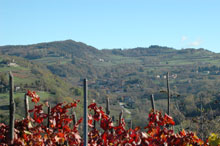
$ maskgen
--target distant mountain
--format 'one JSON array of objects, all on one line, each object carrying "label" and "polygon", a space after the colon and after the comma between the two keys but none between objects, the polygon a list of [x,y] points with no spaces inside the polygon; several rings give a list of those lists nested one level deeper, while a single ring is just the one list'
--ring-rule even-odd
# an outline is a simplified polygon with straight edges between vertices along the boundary
[{"label": "distant mountain", "polygon": [[87,59],[96,56],[102,55],[102,53],[100,51],[93,47],[80,42],[78,42],[71,40],[67,40],[65,41],[59,41],[44,43],[35,44],[31,45],[18,45],[10,46],[12,45],[6,46],[1,46],[0,49],[0,53],[4,55],[9,55],[23,57],[29,59],[38,59],[44,57],[59,57],[64,56],[62,57],[67,57],[71,58],[72,57],[76,57],[84,59]]},{"label": "distant mountain", "polygon": [[134,57],[149,56],[172,55],[180,54],[185,55],[194,54],[199,52],[199,54],[207,55],[216,54],[212,52],[201,48],[202,49],[185,48],[187,49],[177,50],[173,48],[165,47],[164,47],[156,45],[153,45],[147,48],[142,47],[127,49],[121,49],[103,50],[103,52],[105,52],[110,53],[116,55],[120,55],[130,57]]},{"label": "distant mountain", "polygon": [[176,55],[195,55],[195,54],[204,56],[216,54],[212,52],[204,49],[196,49],[190,48],[179,50],[174,49],[174,48],[158,46],[159,45],[153,45],[147,48],[141,47],[134,48],[128,49],[111,49],[99,50],[94,47],[90,46],[87,45],[81,42],[77,42],[72,40],[66,40],[64,41],[57,41],[51,42],[41,43],[30,45],[16,45],[0,46],[0,54],[4,55],[17,56],[25,58],[32,60],[34,59],[38,59],[46,57],[62,57],[74,59],[76,58],[85,60],[89,61],[92,59],[96,59],[105,58],[109,55],[116,55],[128,57],[140,57],[145,56]]}]

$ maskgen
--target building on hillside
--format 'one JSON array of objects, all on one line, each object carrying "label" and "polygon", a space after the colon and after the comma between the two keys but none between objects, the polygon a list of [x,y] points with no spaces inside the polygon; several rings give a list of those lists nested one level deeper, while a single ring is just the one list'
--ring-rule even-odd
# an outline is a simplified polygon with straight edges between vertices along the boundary
[{"label": "building on hillside", "polygon": [[100,62],[104,62],[104,59],[100,58],[99,60]]},{"label": "building on hillside", "polygon": [[177,77],[177,74],[173,74],[171,77],[174,79],[178,78]]},{"label": "building on hillside", "polygon": [[11,62],[7,64],[9,65],[7,66],[12,67],[18,67],[18,64]]}]

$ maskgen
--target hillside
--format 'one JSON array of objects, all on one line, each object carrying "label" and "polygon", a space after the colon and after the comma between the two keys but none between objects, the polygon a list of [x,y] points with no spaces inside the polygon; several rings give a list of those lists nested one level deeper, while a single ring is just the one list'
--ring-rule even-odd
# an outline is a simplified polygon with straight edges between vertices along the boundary
[{"label": "hillside", "polygon": [[8,98],[9,85],[8,80],[9,71],[12,71],[14,77],[15,91],[15,100],[17,108],[17,118],[21,118],[24,114],[23,107],[23,102],[24,94],[29,90],[33,90],[39,93],[42,98],[42,102],[48,101],[52,104],[55,104],[64,100],[59,97],[66,97],[66,100],[72,96],[75,95],[75,91],[81,89],[74,87],[63,79],[51,73],[44,65],[30,61],[24,59],[20,57],[13,56],[0,55],[0,114],[1,112],[0,119],[1,122],[6,120],[8,116],[8,108],[7,106],[9,101]]},{"label": "hillside", "polygon": [[9,46],[11,45],[5,46],[1,46],[0,49],[1,54],[6,55],[17,56],[29,59],[36,59],[44,57],[58,57],[62,56],[67,58],[76,57],[84,59],[88,58],[92,57],[91,58],[95,57],[94,54],[98,55],[97,56],[101,55],[101,51],[100,53],[96,48],[92,47],[80,42],[76,42],[72,40],[67,40],[65,41],[58,41],[54,42],[42,43],[30,45],[25,45]]},{"label": "hillside", "polygon": [[[89,80],[90,98],[95,100],[100,104],[104,104],[106,96],[111,98],[112,115],[115,115],[117,111],[123,108],[129,111],[126,115],[128,119],[133,119],[135,125],[141,125],[145,118],[143,114],[150,110],[150,95],[155,93],[156,107],[160,110],[166,112],[167,106],[166,101],[167,95],[163,93],[166,89],[166,80],[165,75],[169,70],[170,74],[170,82],[172,98],[172,114],[179,125],[199,131],[195,127],[196,123],[192,123],[192,119],[199,117],[201,114],[201,105],[208,121],[215,123],[216,119],[220,117],[220,108],[219,104],[220,96],[220,54],[215,53],[204,49],[195,49],[191,48],[179,50],[173,48],[157,46],[151,46],[147,48],[116,49],[106,50],[99,50],[93,47],[80,42],[76,42],[71,40],[61,41],[21,46],[0,46],[0,52],[1,56],[5,56],[12,57],[16,56],[34,66],[39,66],[35,70],[35,72],[31,72],[29,67],[18,68],[21,75],[24,74],[20,71],[29,70],[29,75],[24,78],[30,80],[33,73],[43,70],[37,77],[44,77],[46,73],[53,76],[51,80],[59,79],[61,81],[56,84],[54,83],[47,84],[48,77],[45,77],[45,82],[42,83],[42,88],[44,89],[53,84],[58,90],[65,89],[62,87],[67,87],[66,91],[72,87],[78,87],[83,84],[81,79],[87,77]],[[61,96],[66,96],[65,93],[71,93],[71,91],[60,92],[56,92]],[[12,69],[8,67],[7,71]]]},{"label": "hillside", "polygon": [[4,46],[0,47],[0,52],[2,55],[6,55],[22,57],[26,59],[46,65],[48,69],[62,77],[65,77],[70,74],[70,75],[78,77],[81,76],[89,75],[93,75],[95,71],[91,66],[90,61],[93,60],[98,60],[102,55],[103,57],[103,53],[95,48],[87,45],[83,43],[70,40],[65,40],[67,41],[60,41],[30,45],[24,46]]}]

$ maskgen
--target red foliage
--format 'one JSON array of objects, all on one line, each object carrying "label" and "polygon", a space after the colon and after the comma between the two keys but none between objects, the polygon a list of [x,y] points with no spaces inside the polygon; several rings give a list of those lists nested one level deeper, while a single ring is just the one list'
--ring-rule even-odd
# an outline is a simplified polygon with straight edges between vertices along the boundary
[{"label": "red foliage", "polygon": [[[163,145],[172,146],[174,145],[179,146],[185,146],[190,145],[194,146],[207,145],[192,132],[187,132],[183,130],[177,134],[168,126],[175,125],[175,123],[172,118],[166,114],[163,116],[161,112],[155,111],[151,111],[149,115],[149,122],[145,128],[147,130],[142,132],[138,126],[134,129],[125,129],[125,123],[123,119],[115,126],[110,116],[105,113],[102,108],[97,106],[96,103],[91,103],[88,107],[91,113],[95,114],[88,114],[88,124],[91,128],[88,134],[89,140],[89,146],[116,146],[120,145],[125,146],[165,146]],[[34,92],[28,91],[27,95],[32,98],[32,100],[35,104],[34,108],[28,112],[33,113],[33,118],[29,117],[26,119],[19,121],[15,121],[15,134],[14,145],[27,145],[40,146],[65,145],[66,142],[70,145],[76,145],[83,146],[83,140],[79,133],[78,128],[82,122],[82,118],[74,125],[71,128],[70,126],[72,122],[72,117],[67,114],[68,110],[69,109],[77,106],[78,100],[68,104],[60,103],[53,107],[49,115],[45,113],[42,109],[43,105],[38,103],[41,98]],[[0,123],[0,145],[10,145],[8,134],[9,128],[7,125]],[[101,130],[100,131],[93,127],[93,121],[99,122]],[[46,126],[45,121],[49,116],[49,127]]]}]

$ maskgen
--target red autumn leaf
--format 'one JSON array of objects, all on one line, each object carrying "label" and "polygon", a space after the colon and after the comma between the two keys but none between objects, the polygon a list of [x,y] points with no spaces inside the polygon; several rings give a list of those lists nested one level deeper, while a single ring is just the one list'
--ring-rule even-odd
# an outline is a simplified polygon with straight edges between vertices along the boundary
[{"label": "red autumn leaf", "polygon": [[111,120],[112,119],[102,119],[100,123],[100,127],[104,130],[108,130],[112,128],[113,128],[113,124]]},{"label": "red autumn leaf", "polygon": [[32,98],[32,102],[36,103],[39,102],[39,97],[34,97],[36,98]]},{"label": "red autumn leaf", "polygon": [[93,103],[89,105],[88,108],[90,109],[94,109],[96,107],[96,103]]},{"label": "red autumn leaf", "polygon": [[32,98],[32,102],[37,103],[39,102],[40,98],[36,93],[36,92],[33,91],[32,93],[30,90],[28,90],[27,95]]},{"label": "red autumn leaf", "polygon": [[61,138],[65,137],[64,136],[64,133],[59,132],[58,134],[57,132],[57,136]]},{"label": "red autumn leaf", "polygon": [[166,114],[165,113],[164,119],[166,124],[176,125],[175,124],[175,122],[174,122],[172,117]]},{"label": "red autumn leaf", "polygon": [[62,119],[64,120],[64,124],[69,124],[72,120],[73,119],[67,118]]},{"label": "red autumn leaf", "polygon": [[99,121],[101,118],[101,114],[97,112],[93,115],[93,119],[96,121]]},{"label": "red autumn leaf", "polygon": [[93,126],[94,128],[93,123],[93,119],[92,115],[88,115],[88,126],[92,128]]},{"label": "red autumn leaf", "polygon": [[105,145],[106,145],[107,139],[107,133],[105,131],[102,135],[102,139],[103,139]]},{"label": "red autumn leaf", "polygon": [[181,131],[180,132],[181,137],[182,136],[186,136],[186,133],[184,129]]},{"label": "red autumn leaf", "polygon": [[66,132],[70,132],[72,130],[68,127],[70,126],[64,125],[63,127],[63,131]]}]

